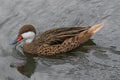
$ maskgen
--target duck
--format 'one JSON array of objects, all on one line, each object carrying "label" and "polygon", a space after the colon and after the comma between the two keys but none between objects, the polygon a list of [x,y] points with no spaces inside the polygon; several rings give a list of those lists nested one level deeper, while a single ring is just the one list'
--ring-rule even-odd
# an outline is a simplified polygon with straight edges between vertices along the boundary
[{"label": "duck", "polygon": [[56,55],[61,53],[65,53],[77,48],[78,47],[82,44],[86,42],[90,39],[92,35],[99,31],[104,25],[104,22],[88,27],[69,27],[55,28],[51,29],[37,35],[36,32],[36,30],[34,26],[30,24],[26,24],[22,26],[19,30],[17,37],[12,44],[12,45],[17,44],[17,45],[21,43],[23,43],[19,46],[21,46],[22,50],[23,53],[26,54],[24,53],[40,56],[49,56]]}]

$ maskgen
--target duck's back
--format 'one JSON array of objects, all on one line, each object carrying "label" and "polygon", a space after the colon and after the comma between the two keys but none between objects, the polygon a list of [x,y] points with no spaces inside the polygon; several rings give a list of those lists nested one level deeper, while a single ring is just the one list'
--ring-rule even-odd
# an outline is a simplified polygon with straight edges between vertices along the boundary
[{"label": "duck's back", "polygon": [[81,32],[86,30],[90,27],[67,27],[63,28],[56,28],[48,30],[43,33],[38,35],[35,39],[34,42],[38,45],[46,44],[51,45],[53,45],[60,44],[65,41],[65,40],[75,36]]}]

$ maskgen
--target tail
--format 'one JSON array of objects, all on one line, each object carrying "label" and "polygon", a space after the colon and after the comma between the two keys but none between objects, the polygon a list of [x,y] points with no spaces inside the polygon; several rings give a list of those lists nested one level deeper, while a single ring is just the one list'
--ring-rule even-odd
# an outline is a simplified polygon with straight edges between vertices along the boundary
[{"label": "tail", "polygon": [[88,29],[88,33],[94,34],[100,30],[104,25],[106,23],[103,22],[99,24],[93,26]]}]

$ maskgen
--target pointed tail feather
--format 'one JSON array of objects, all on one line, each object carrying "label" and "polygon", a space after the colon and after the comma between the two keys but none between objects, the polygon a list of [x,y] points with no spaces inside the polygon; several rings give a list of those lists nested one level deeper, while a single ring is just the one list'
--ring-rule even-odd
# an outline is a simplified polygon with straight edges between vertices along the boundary
[{"label": "pointed tail feather", "polygon": [[102,23],[95,25],[88,29],[88,33],[94,34],[100,30],[104,25],[105,23],[103,21]]}]

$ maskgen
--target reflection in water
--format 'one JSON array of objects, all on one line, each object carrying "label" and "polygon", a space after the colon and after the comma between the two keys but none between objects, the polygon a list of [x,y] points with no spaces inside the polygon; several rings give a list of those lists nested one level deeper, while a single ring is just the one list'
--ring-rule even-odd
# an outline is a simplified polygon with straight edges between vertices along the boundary
[{"label": "reflection in water", "polygon": [[34,57],[28,54],[26,54],[26,63],[23,65],[17,67],[17,70],[24,75],[28,77],[29,77],[33,74],[36,67],[36,63],[34,59],[32,58]]}]

